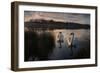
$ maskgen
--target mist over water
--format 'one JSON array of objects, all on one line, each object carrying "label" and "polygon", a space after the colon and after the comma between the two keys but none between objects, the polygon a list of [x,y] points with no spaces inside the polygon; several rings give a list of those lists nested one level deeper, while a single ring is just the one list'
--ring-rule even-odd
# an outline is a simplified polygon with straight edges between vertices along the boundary
[{"label": "mist over water", "polygon": [[[33,40],[34,44],[31,45],[27,44],[27,41],[24,42],[26,42],[25,50],[27,45],[28,46],[27,49],[29,49],[31,48],[32,50],[29,51],[29,53],[32,53],[30,55],[26,53],[25,54],[25,61],[34,61],[49,60],[60,60],[67,59],[65,60],[70,59],[77,59],[90,58],[90,30],[88,29],[53,29],[51,30],[47,29],[49,30],[45,29],[47,30],[39,29],[35,29],[33,30],[35,31],[30,34],[35,33],[35,35],[31,36],[35,38]],[[67,47],[69,46],[68,43],[69,38],[71,35],[69,34],[74,33],[73,43],[74,47]],[[64,37],[63,38],[63,42],[61,43],[61,47],[59,47],[60,45],[58,41],[60,39],[58,38],[59,32],[63,32],[62,33]],[[29,36],[28,38],[27,40],[29,40]],[[26,38],[24,39],[26,40]],[[30,48],[28,47],[30,46]],[[26,51],[27,53],[27,50]],[[32,51],[33,50],[33,53]]]},{"label": "mist over water", "polygon": [[[74,30],[70,30],[64,29],[66,30],[54,30],[54,32],[53,32],[55,36],[55,42],[56,46],[53,51],[53,53],[48,57],[51,59],[70,59],[81,58],[79,59],[84,58],[89,58],[90,54],[90,32],[91,31],[82,29],[76,30],[78,29]],[[60,33],[58,32],[62,32],[64,36],[64,42],[62,44],[62,48],[59,48],[59,43],[57,42],[58,38],[57,35]],[[74,33],[73,45],[77,46],[76,47],[72,47],[72,51],[71,48],[68,47],[68,42],[70,35],[71,37],[70,33]],[[73,55],[71,55],[71,53],[73,50]]]}]

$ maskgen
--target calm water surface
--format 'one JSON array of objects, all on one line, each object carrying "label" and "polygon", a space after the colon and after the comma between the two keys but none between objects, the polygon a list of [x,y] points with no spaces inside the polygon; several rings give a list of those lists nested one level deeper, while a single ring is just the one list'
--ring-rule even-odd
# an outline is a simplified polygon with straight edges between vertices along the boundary
[{"label": "calm water surface", "polygon": [[[53,48],[53,52],[48,55],[48,58],[52,60],[68,59],[81,58],[89,58],[90,54],[89,56],[90,51],[89,53],[90,45],[90,32],[87,28],[87,30],[85,29],[71,30],[63,29],[65,30],[59,29],[61,30],[58,29],[54,29],[56,30],[48,30],[44,32],[49,32],[53,34],[55,39],[55,43],[56,45],[54,49]],[[70,33],[74,33],[74,37],[73,44],[74,45],[77,47],[72,47],[72,51],[71,48],[68,47],[68,42],[70,35],[71,37]],[[59,32],[63,32],[62,33],[64,37],[63,39],[64,41],[62,44],[61,42],[62,46],[60,49],[59,46],[60,46],[58,42],[57,41],[59,40],[58,36]],[[81,56],[80,57],[80,52],[81,54],[84,53],[82,54],[88,53],[88,54],[84,56],[85,55]],[[41,33],[43,32],[41,31],[39,32],[38,30],[38,33],[42,32]],[[73,55],[70,54],[73,52]]]}]

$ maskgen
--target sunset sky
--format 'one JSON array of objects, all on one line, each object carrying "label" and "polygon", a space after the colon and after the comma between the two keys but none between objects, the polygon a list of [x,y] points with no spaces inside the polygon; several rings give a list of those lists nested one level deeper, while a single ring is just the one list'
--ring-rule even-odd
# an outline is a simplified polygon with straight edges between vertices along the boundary
[{"label": "sunset sky", "polygon": [[32,11],[24,11],[24,21],[30,21],[31,19],[36,20],[34,19],[39,19],[52,20],[64,22],[72,22],[84,24],[90,24],[90,14],[86,14],[72,13],[66,13],[52,12],[46,12]]}]

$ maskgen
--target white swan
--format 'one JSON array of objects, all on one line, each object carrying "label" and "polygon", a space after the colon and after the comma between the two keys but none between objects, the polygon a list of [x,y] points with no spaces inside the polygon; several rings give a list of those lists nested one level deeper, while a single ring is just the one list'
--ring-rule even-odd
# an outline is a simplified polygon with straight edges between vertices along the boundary
[{"label": "white swan", "polygon": [[68,39],[67,37],[67,41],[68,47],[74,46],[73,45],[74,37],[74,33],[70,33],[70,35]]}]

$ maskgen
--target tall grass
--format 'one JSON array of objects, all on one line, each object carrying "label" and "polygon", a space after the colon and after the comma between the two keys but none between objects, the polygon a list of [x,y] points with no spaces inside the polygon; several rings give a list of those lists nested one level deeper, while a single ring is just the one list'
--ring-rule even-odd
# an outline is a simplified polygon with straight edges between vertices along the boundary
[{"label": "tall grass", "polygon": [[25,51],[24,56],[25,54],[24,59],[25,61],[29,61],[29,59],[31,56],[33,61],[36,59],[34,58],[38,58],[38,60],[48,60],[48,55],[51,51],[52,53],[52,51],[55,46],[55,40],[53,35],[49,32],[47,33],[45,32],[41,34],[40,35],[33,31],[29,32],[25,32],[25,36],[24,34],[25,38],[24,37],[25,41],[24,44],[25,44],[24,48],[25,46],[25,50],[24,53]]}]

